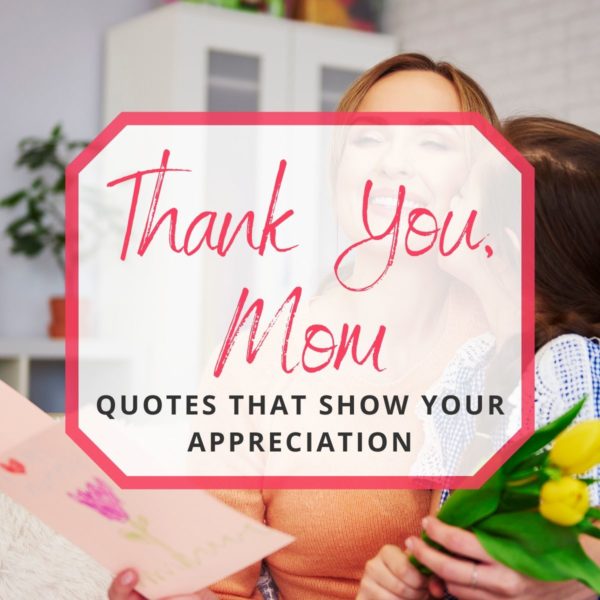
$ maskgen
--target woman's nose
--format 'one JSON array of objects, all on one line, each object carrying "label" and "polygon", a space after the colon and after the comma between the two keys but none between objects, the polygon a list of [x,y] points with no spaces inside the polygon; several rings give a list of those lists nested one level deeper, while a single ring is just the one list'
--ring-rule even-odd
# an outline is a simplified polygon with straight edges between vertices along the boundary
[{"label": "woman's nose", "polygon": [[379,165],[380,172],[387,177],[392,178],[400,176],[405,177],[412,177],[414,170],[411,158],[407,153],[405,148],[397,147],[392,147],[385,152],[381,158]]}]

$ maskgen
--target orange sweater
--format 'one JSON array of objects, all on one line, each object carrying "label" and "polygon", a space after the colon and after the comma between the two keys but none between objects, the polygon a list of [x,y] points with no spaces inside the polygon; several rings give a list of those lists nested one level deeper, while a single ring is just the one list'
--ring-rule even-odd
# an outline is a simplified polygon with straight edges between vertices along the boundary
[{"label": "orange sweater", "polygon": [[[296,537],[296,542],[265,559],[279,590],[281,600],[320,600],[332,598],[355,599],[366,561],[375,556],[384,544],[393,543],[403,546],[405,538],[421,531],[420,520],[429,512],[432,492],[412,490],[232,490],[213,492],[215,496],[242,512]],[[211,587],[221,600],[259,599],[262,595],[255,589],[262,565],[256,564]]]},{"label": "orange sweater", "polygon": [[[403,547],[407,537],[421,533],[421,519],[430,512],[430,507],[437,507],[436,492],[413,490],[218,490],[214,495],[237,510],[295,537],[295,542],[265,560],[280,591],[280,600],[303,600],[354,599],[367,561],[378,553],[382,546],[392,543]],[[461,288],[453,288],[448,295],[448,315],[445,328],[431,354],[400,386],[407,392],[425,390],[443,370],[452,357],[447,351],[482,331],[482,317],[469,292]],[[256,564],[211,587],[221,600],[261,599],[256,587],[261,568],[261,564]],[[464,306],[473,306],[473,310],[465,311]],[[460,319],[449,316],[460,315]]]}]

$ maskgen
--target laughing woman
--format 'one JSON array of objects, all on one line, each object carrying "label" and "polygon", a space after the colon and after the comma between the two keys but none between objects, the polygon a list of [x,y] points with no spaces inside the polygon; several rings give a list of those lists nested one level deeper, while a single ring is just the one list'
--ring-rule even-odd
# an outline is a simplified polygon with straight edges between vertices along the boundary
[{"label": "laughing woman", "polygon": [[[510,120],[504,127],[504,136],[535,166],[536,205],[535,209],[536,311],[536,364],[535,377],[536,425],[540,427],[560,415],[586,395],[589,399],[577,420],[600,418],[600,136],[577,126],[552,119],[530,117]],[[488,600],[504,598],[560,600],[584,600],[598,597],[577,581],[557,582],[541,582],[515,572],[491,559],[473,534],[444,524],[429,516],[422,524],[430,537],[456,555],[453,559],[435,550],[416,537],[406,539],[406,547],[437,576],[428,581],[409,563],[406,555],[394,546],[385,546],[367,565],[358,596],[358,600],[422,599],[432,595],[442,597],[445,589],[459,599]],[[582,535],[582,544],[592,559],[600,563],[600,541]],[[600,505],[599,483],[591,487],[591,502]],[[598,479],[600,471],[597,467],[592,476]]]},{"label": "laughing woman", "polygon": [[[294,543],[266,559],[266,566],[278,588],[280,600],[320,600],[331,598],[350,600],[356,597],[366,561],[389,539],[404,539],[419,532],[421,520],[437,503],[430,490],[277,490],[215,490],[216,496],[259,521],[289,533],[297,539]],[[484,93],[473,80],[450,64],[436,63],[421,55],[406,54],[394,57],[376,66],[358,79],[347,92],[339,107],[342,112],[477,112],[496,127],[498,123],[494,110]],[[481,332],[481,322],[474,318],[475,311],[471,311],[464,320],[450,318],[465,304],[453,292],[451,278],[441,273],[434,283],[445,288],[437,295],[431,294],[424,298],[408,293],[399,298],[396,283],[390,288],[378,286],[377,311],[394,317],[395,330],[404,337],[398,341],[396,351],[413,349],[419,342],[424,354],[411,350],[401,359],[388,362],[406,370],[394,375],[396,388],[407,382],[412,386],[441,374],[452,357],[444,344],[439,341],[442,336],[460,343]],[[259,583],[262,564],[255,564],[211,588],[220,600],[275,598],[266,589],[262,592]],[[137,581],[125,572],[126,584],[116,579],[110,591],[111,600],[128,600],[139,597],[130,594]],[[397,181],[405,164],[389,161],[374,166],[380,180]],[[404,287],[405,291],[422,289],[423,268],[413,268],[408,275],[412,278]],[[346,217],[346,230],[351,230],[358,203],[338,213]],[[332,312],[332,304],[316,298],[317,309]],[[337,302],[338,313],[355,309],[351,302]],[[412,317],[418,310],[423,316],[424,325]],[[435,258],[425,257],[430,267],[436,268]],[[432,151],[426,145],[422,152]],[[363,168],[366,161],[357,161]],[[374,257],[362,256],[365,261]]]}]

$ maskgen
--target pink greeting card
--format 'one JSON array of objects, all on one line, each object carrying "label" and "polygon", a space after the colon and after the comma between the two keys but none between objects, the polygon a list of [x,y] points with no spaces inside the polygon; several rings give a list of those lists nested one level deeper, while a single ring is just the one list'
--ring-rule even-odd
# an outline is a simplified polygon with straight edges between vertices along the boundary
[{"label": "pink greeting card", "polygon": [[[188,593],[207,586],[261,559],[291,542],[291,537],[261,524],[235,511],[206,493],[198,490],[121,490],[65,435],[63,423],[54,423],[23,397],[1,383],[0,396],[2,412],[0,459],[0,490],[28,509],[55,530],[87,552],[114,573],[126,567],[137,568],[141,578],[138,590],[149,598]],[[16,442],[15,430],[19,430],[23,440],[10,448],[6,443],[6,438]]]}]

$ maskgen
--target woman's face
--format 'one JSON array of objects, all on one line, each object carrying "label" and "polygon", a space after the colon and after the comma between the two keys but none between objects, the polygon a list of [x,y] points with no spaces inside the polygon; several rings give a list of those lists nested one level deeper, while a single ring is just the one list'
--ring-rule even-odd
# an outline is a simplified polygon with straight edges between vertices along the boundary
[{"label": "woman's face", "polygon": [[[374,233],[385,231],[395,214],[399,186],[405,186],[405,198],[401,220],[398,254],[401,255],[407,228],[407,213],[414,208],[426,208],[434,214],[441,225],[451,199],[461,189],[468,172],[464,138],[459,128],[447,125],[409,126],[386,125],[375,115],[365,114],[360,125],[349,126],[336,177],[336,205],[339,221],[347,236],[353,241],[365,238],[365,228],[362,217],[362,199],[366,180],[373,182],[368,209],[369,226]],[[378,81],[368,92],[358,108],[360,113],[407,112],[457,112],[461,110],[458,95],[453,85],[442,76],[429,72],[405,71],[391,74]],[[434,223],[424,216],[420,225],[430,228]],[[423,256],[422,260],[435,260],[434,251]]]}]

